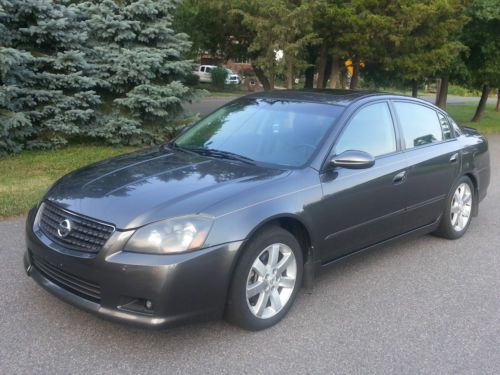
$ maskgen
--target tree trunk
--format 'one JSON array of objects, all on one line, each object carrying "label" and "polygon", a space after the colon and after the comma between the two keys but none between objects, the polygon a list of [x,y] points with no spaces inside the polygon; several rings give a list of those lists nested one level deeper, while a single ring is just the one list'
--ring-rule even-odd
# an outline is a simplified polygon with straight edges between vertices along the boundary
[{"label": "tree trunk", "polygon": [[332,56],[332,61],[330,75],[329,80],[330,78],[330,88],[334,89],[337,87],[337,83],[339,79],[340,73],[340,67],[339,58],[336,56]]},{"label": "tree trunk", "polygon": [[347,89],[348,87],[348,73],[346,69],[341,69],[340,71],[340,75],[339,80],[341,87],[341,89]]},{"label": "tree trunk", "polygon": [[322,42],[324,43],[321,45],[319,61],[318,66],[318,75],[317,77],[316,88],[324,88],[325,72],[327,61],[327,48],[326,43]]},{"label": "tree trunk", "polygon": [[447,74],[442,77],[437,97],[436,105],[442,109],[446,109],[449,81],[449,74],[448,76]]},{"label": "tree trunk", "polygon": [[414,78],[411,82],[412,90],[412,97],[415,97],[415,99],[418,95],[418,81],[415,79]]},{"label": "tree trunk", "polygon": [[486,106],[486,104],[490,90],[490,87],[486,84],[484,84],[482,89],[482,93],[478,106],[474,115],[471,121],[474,122],[479,122],[484,111]]},{"label": "tree trunk", "polygon": [[350,83],[350,87],[349,87],[351,90],[355,90],[357,88],[359,81],[359,69],[360,65],[359,63],[359,59],[353,59],[352,68],[353,66],[353,72]]},{"label": "tree trunk", "polygon": [[314,84],[314,68],[313,66],[309,66],[304,72],[305,78],[304,88],[308,89],[312,89]]},{"label": "tree trunk", "polygon": [[292,61],[288,61],[287,64],[287,89],[291,89],[293,88],[294,76],[294,68],[293,63]]},{"label": "tree trunk", "polygon": [[322,88],[326,88],[328,84],[329,76],[329,72],[330,74],[332,64],[332,60],[331,56],[328,56],[327,58],[327,62],[325,66],[325,70],[323,82]]},{"label": "tree trunk", "polygon": [[498,89],[497,90],[497,101],[495,109],[497,113],[498,112],[500,111],[500,88]]},{"label": "tree trunk", "polygon": [[436,97],[435,102],[436,106],[439,100],[440,90],[441,81],[441,78],[437,78],[436,81]]},{"label": "tree trunk", "polygon": [[272,88],[271,83],[265,73],[261,67],[252,65],[252,67],[257,77],[261,83],[265,91],[270,91]]}]

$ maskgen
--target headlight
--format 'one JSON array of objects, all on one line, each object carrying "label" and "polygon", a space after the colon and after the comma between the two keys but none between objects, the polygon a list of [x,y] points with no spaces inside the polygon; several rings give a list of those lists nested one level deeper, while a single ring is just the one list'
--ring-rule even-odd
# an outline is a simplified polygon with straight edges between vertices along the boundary
[{"label": "headlight", "polygon": [[213,218],[199,215],[193,215],[169,219],[147,225],[137,230],[128,241],[125,247],[126,251],[146,253],[161,254],[177,253],[187,251],[198,249],[202,247],[209,232],[212,224]]}]

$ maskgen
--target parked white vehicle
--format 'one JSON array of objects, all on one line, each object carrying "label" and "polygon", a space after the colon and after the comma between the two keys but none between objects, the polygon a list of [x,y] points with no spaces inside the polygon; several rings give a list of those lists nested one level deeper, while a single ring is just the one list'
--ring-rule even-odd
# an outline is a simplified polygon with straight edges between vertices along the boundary
[{"label": "parked white vehicle", "polygon": [[[213,69],[218,67],[214,65],[200,65],[197,70],[193,72],[195,74],[199,76],[200,82],[205,83],[211,83],[212,81],[211,77],[211,73]],[[241,79],[239,75],[234,73],[231,69],[225,68],[228,74],[225,83],[228,84],[241,84]]]},{"label": "parked white vehicle", "polygon": [[214,69],[218,66],[210,65],[200,65],[197,71],[193,72],[195,74],[199,76],[200,83],[201,82],[206,83],[210,83],[211,81],[211,73],[212,69]]},{"label": "parked white vehicle", "polygon": [[239,75],[235,73],[230,69],[226,68],[226,70],[228,73],[228,75],[226,79],[226,84],[239,84],[241,83],[241,79]]}]

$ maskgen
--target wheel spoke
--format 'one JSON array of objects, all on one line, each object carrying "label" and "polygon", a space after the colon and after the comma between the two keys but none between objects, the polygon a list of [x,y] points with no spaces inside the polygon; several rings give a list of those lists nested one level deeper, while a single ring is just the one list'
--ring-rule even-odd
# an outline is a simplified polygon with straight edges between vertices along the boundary
[{"label": "wheel spoke", "polygon": [[265,286],[266,286],[265,282],[261,280],[258,281],[248,286],[247,287],[247,297],[250,298],[254,297],[256,295],[261,293],[265,290]]},{"label": "wheel spoke", "polygon": [[289,254],[284,254],[283,258],[280,261],[277,265],[277,271],[278,275],[281,275],[286,269],[289,264],[293,258],[292,257],[292,253],[287,253]]},{"label": "wheel spoke", "polygon": [[268,265],[272,266],[270,267],[275,267],[278,261],[280,251],[279,248],[279,244],[273,244],[269,250],[269,256]]},{"label": "wheel spoke", "polygon": [[453,215],[452,214],[452,218],[451,220],[452,226],[456,226],[457,225],[458,217],[461,216],[457,213]]},{"label": "wheel spoke", "polygon": [[463,200],[463,204],[467,205],[467,204],[471,203],[472,194],[471,193],[467,193],[464,198]]},{"label": "wheel spoke", "polygon": [[459,193],[459,197],[460,201],[463,201],[464,194],[465,192],[465,188],[464,186],[460,186],[458,191]]},{"label": "wheel spoke", "polygon": [[259,258],[257,258],[254,263],[252,267],[259,275],[259,276],[264,277],[266,273],[266,267]]},{"label": "wheel spoke", "polygon": [[268,303],[269,299],[269,292],[266,291],[266,292],[260,294],[256,304],[255,307],[255,315],[261,317]]},{"label": "wheel spoke", "polygon": [[462,230],[465,226],[465,217],[462,215],[458,215],[458,226],[459,230]]},{"label": "wheel spoke", "polygon": [[459,213],[460,209],[458,204],[454,203],[456,204],[453,204],[451,208],[451,212],[452,214],[456,214]]},{"label": "wheel spoke", "polygon": [[278,285],[281,287],[286,288],[293,288],[295,284],[295,279],[290,277],[282,277]]},{"label": "wheel spoke", "polygon": [[280,310],[282,306],[282,305],[279,293],[276,289],[275,289],[271,291],[270,296],[271,306],[276,312]]}]

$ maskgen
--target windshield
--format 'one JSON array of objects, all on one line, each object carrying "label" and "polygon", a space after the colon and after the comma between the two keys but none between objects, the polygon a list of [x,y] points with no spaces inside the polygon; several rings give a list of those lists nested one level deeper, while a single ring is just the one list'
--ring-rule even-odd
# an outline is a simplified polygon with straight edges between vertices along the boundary
[{"label": "windshield", "polygon": [[284,166],[298,167],[304,165],[312,155],[336,119],[342,111],[342,107],[326,104],[290,101],[271,99],[247,99],[238,100],[221,108],[203,119],[175,140],[175,145],[192,150],[216,150],[238,155],[250,160]]}]

